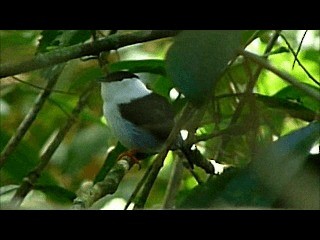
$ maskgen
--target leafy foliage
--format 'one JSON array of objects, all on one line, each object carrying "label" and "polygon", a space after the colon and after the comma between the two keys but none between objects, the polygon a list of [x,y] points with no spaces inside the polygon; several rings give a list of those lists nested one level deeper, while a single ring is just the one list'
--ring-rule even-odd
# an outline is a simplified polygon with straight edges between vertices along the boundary
[{"label": "leafy foliage", "polygon": [[[191,170],[183,166],[180,182],[174,190],[170,189],[175,169],[174,162],[179,160],[179,151],[173,151],[168,154],[147,201],[146,208],[161,208],[169,190],[176,192],[172,208],[278,208],[319,209],[319,153],[312,153],[319,145],[320,130],[319,123],[320,104],[307,94],[286,83],[272,73],[263,69],[258,76],[251,92],[245,93],[246,88],[252,83],[260,65],[236,54],[240,47],[267,58],[271,64],[293,76],[302,83],[320,93],[319,85],[297,64],[292,68],[295,58],[285,42],[280,39],[274,43],[269,53],[263,54],[275,32],[270,30],[244,31],[183,31],[172,39],[164,39],[118,49],[119,61],[108,63],[108,71],[129,70],[142,76],[146,85],[155,92],[167,98],[173,105],[178,115],[189,101],[198,104],[199,115],[189,119],[187,127],[195,129],[195,135],[189,136],[206,159],[213,159],[224,166],[222,174],[208,175],[200,166]],[[44,193],[46,204],[54,208],[70,208],[82,185],[89,181],[97,183],[104,179],[116,163],[119,154],[125,150],[114,138],[108,125],[102,117],[102,103],[99,86],[96,84],[85,106],[43,171],[32,191]],[[39,163],[41,154],[48,148],[59,130],[71,116],[80,96],[90,83],[102,75],[103,71],[96,60],[82,61],[76,58],[66,64],[53,91],[25,136],[0,170],[0,203],[8,203],[23,180]],[[87,41],[93,41],[92,35],[98,36],[98,30],[45,30],[41,31],[1,31],[0,54],[1,63],[17,63],[36,55],[63,48],[68,52],[68,46],[79,45]],[[0,106],[0,150],[2,151],[35,101],[40,90],[9,77],[1,79]],[[153,157],[141,161],[141,170],[134,166],[124,177],[115,193],[98,201],[93,208],[102,208],[112,203],[122,201],[122,205],[113,207],[123,209],[123,202],[127,202],[153,162]],[[308,31],[298,55],[299,61],[313,78],[319,81],[319,47],[309,43],[320,41],[317,31]],[[21,80],[43,88],[54,68],[20,74]],[[281,31],[295,52],[299,48],[301,31]],[[34,194],[34,204],[29,208],[36,208],[40,195]],[[100,31],[99,36],[107,35],[109,31]],[[113,37],[126,31],[117,31]],[[18,56],[14,60],[9,56]]]}]

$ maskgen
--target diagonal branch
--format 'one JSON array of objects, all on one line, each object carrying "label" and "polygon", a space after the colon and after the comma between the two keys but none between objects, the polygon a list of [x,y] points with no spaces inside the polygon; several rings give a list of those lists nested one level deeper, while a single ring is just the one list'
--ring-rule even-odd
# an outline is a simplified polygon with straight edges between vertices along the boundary
[{"label": "diagonal branch", "polygon": [[181,182],[183,175],[183,164],[182,159],[178,158],[180,159],[175,159],[177,160],[173,162],[173,168],[171,171],[171,173],[166,191],[163,204],[163,209],[173,209],[175,206],[175,202],[176,196],[178,192]]},{"label": "diagonal branch", "polygon": [[40,54],[29,60],[14,64],[4,64],[0,65],[0,79],[4,77],[10,76],[46,67],[54,65],[60,63],[69,61],[69,60],[91,55],[96,55],[103,51],[107,51],[121,48],[122,47],[135,44],[154,40],[174,36],[179,32],[175,30],[154,30],[152,31],[140,31],[124,34],[117,34],[111,35],[103,39],[83,44],[79,44],[68,47],[60,48],[54,51],[48,53]]},{"label": "diagonal branch", "polygon": [[74,200],[72,208],[75,210],[86,209],[92,206],[92,204],[107,195],[115,193],[122,179],[129,170],[133,166],[134,162],[131,158],[125,156],[121,159],[120,159],[108,173],[103,180],[96,183],[94,185],[88,186],[85,185],[81,187],[77,195],[79,196]]},{"label": "diagonal branch", "polygon": [[146,202],[151,190],[158,175],[163,165],[165,159],[170,148],[176,139],[181,129],[190,117],[194,114],[195,110],[194,106],[190,103],[187,103],[180,116],[173,128],[164,145],[159,153],[155,159],[150,171],[141,190],[141,191],[137,197],[136,203],[134,207],[134,209],[139,209],[144,208]]},{"label": "diagonal branch", "polygon": [[280,70],[275,67],[265,60],[259,56],[257,55],[244,50],[240,50],[240,54],[249,59],[260,65],[262,67],[270,71],[282,79],[308,95],[318,101],[320,101],[320,95],[319,91],[317,91],[305,85],[300,81],[286,72]]},{"label": "diagonal branch", "polygon": [[36,182],[40,176],[42,172],[48,164],[53,154],[63,140],[65,136],[76,121],[78,116],[86,104],[88,99],[96,84],[97,83],[93,82],[85,90],[80,97],[78,102],[76,106],[73,110],[71,115],[63,127],[61,127],[58,133],[54,139],[47,148],[41,156],[39,164],[24,178],[22,183],[13,197],[11,201],[14,206],[20,206],[23,200],[33,187]]},{"label": "diagonal branch", "polygon": [[296,61],[299,53],[301,49],[303,41],[308,31],[309,30],[305,30],[305,31],[300,41],[298,48],[296,52],[293,51],[293,52],[295,59],[292,66],[292,70],[294,68],[295,64]]},{"label": "diagonal branch", "polygon": [[2,168],[6,161],[9,155],[13,152],[20,142],[32,124],[35,119],[36,119],[37,115],[50,95],[52,90],[58,79],[58,78],[64,67],[64,64],[58,66],[57,67],[53,72],[53,74],[49,77],[47,85],[43,91],[39,94],[33,106],[19,126],[14,135],[12,136],[7,144],[1,153],[0,158],[0,169]]}]

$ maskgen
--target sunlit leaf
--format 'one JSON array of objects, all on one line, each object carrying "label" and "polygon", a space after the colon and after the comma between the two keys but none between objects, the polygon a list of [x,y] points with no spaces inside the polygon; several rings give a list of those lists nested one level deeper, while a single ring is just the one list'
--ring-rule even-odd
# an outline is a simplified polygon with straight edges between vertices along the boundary
[{"label": "sunlit leaf", "polygon": [[163,96],[168,97],[171,89],[173,88],[173,84],[171,80],[166,77],[162,76],[161,76],[156,79],[156,80],[152,82],[148,85],[154,92]]},{"label": "sunlit leaf", "polygon": [[[275,95],[273,96],[281,99],[285,99],[289,101],[293,101],[301,105],[306,108],[313,110],[315,112],[319,112],[320,110],[320,103],[316,101],[308,95],[296,88],[292,86],[287,86],[276,93]],[[320,93],[320,89],[312,85],[305,83],[301,83],[311,88]]]}]

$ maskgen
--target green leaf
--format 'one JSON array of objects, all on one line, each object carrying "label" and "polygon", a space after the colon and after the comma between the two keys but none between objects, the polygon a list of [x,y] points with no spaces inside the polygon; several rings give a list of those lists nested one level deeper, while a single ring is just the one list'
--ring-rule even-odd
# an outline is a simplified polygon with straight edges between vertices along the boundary
[{"label": "green leaf", "polygon": [[277,48],[269,53],[268,55],[273,55],[277,54],[290,52],[289,49],[283,46],[281,46]]},{"label": "green leaf", "polygon": [[60,46],[69,46],[84,42],[90,38],[91,36],[91,30],[44,30],[41,34],[41,39],[39,40],[39,44],[37,49],[37,53],[42,53],[47,52]]},{"label": "green leaf", "polygon": [[69,46],[84,42],[91,38],[91,30],[67,30],[69,31],[64,31],[64,34],[61,35],[61,42],[64,43],[64,46]]},{"label": "green leaf", "polygon": [[314,122],[305,127],[300,129],[280,138],[267,146],[261,147],[250,164],[245,169],[232,169],[228,170],[220,176],[215,176],[209,179],[206,183],[194,188],[186,198],[180,203],[178,207],[183,208],[197,208],[220,207],[233,207],[237,206],[248,207],[271,207],[281,193],[286,185],[292,180],[305,163],[311,148],[320,139],[320,122]]},{"label": "green leaf", "polygon": [[[308,108],[315,112],[319,112],[320,110],[320,103],[316,101],[308,95],[302,91],[290,85],[282,89],[275,94],[274,93],[274,97],[296,102],[298,104],[302,105],[306,108]],[[311,88],[320,93],[320,89],[312,85],[305,83],[301,83]]]},{"label": "green leaf", "polygon": [[[284,111],[291,116],[295,118],[298,118],[308,122],[312,122],[316,117],[316,113],[298,102],[293,102],[288,99],[280,98],[277,94],[272,97],[258,94],[256,96],[258,101],[262,102],[267,106],[273,108],[280,109]],[[312,103],[314,104],[314,100]]]},{"label": "green leaf", "polygon": [[168,78],[164,76],[160,76],[155,80],[146,85],[156,93],[161,95],[165,97],[168,97],[171,89],[173,88],[173,84],[171,80]]},{"label": "green leaf", "polygon": [[243,59],[240,59],[235,62],[228,68],[227,73],[222,76],[221,80],[217,85],[215,90],[215,94],[229,93],[230,91],[230,84],[231,80],[232,82],[240,85],[239,87],[243,86],[249,82],[250,77],[248,73],[247,69],[251,69],[253,73],[258,66],[258,65],[252,62],[244,62]]},{"label": "green leaf", "polygon": [[113,72],[123,70],[127,70],[131,72],[137,73],[142,72],[146,72],[155,74],[166,75],[165,69],[164,65],[165,65],[163,60],[155,59],[149,59],[147,60],[131,60],[121,61],[110,64],[110,72]]},{"label": "green leaf", "polygon": [[201,103],[207,99],[211,94],[212,90],[224,69],[228,66],[228,63],[232,58],[236,56],[236,52],[241,46],[241,31],[183,31],[176,37],[175,41],[167,53],[166,58],[166,69],[167,73],[174,83],[177,88],[193,103]]},{"label": "green leaf", "polygon": [[246,30],[242,31],[242,36],[241,40],[242,44],[246,46],[250,44],[253,40],[271,32],[270,30]]},{"label": "green leaf", "polygon": [[41,32],[41,38],[40,38],[37,50],[37,53],[41,53],[48,52],[50,47],[55,46],[59,46],[60,43],[58,39],[57,38],[64,32],[61,30],[45,30]]},{"label": "green leaf", "polygon": [[48,198],[53,201],[57,203],[72,203],[75,198],[76,198],[76,194],[62,187],[55,185],[46,185],[36,184],[34,187],[35,190],[39,190],[44,193],[45,193]]}]

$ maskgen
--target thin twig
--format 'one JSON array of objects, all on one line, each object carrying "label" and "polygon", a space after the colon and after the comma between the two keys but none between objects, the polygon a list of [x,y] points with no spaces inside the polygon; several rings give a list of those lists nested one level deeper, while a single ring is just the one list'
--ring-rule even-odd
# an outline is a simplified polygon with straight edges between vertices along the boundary
[{"label": "thin twig", "polygon": [[151,169],[152,169],[152,165],[151,165],[146,169],[145,173],[142,178],[138,183],[135,189],[129,198],[124,208],[124,210],[127,210],[131,203],[133,202],[141,188],[145,182],[150,173]]},{"label": "thin twig", "polygon": [[39,112],[42,108],[45,102],[51,93],[51,89],[53,88],[57,81],[59,76],[63,69],[65,65],[66,64],[62,64],[57,66],[50,77],[49,77],[47,85],[43,91],[39,94],[33,106],[30,110],[17,129],[14,135],[12,136],[7,144],[1,153],[0,158],[0,169],[1,169],[10,155],[15,149],[18,145],[36,118]]},{"label": "thin twig", "polygon": [[234,124],[228,127],[228,128],[216,131],[216,132],[204,134],[201,135],[196,137],[193,143],[194,144],[195,144],[201,141],[206,141],[211,139],[215,137],[226,135],[231,135],[235,136],[238,135],[242,135],[245,131],[242,124]]},{"label": "thin twig", "polygon": [[295,57],[294,62],[296,61],[298,64],[303,70],[311,80],[319,86],[320,86],[320,84],[319,80],[315,79],[303,65],[298,58],[297,54],[296,54],[288,41],[283,34],[280,34],[280,35],[285,42],[287,46],[291,52],[294,56]]},{"label": "thin twig", "polygon": [[[250,81],[249,81],[244,93],[245,93],[243,97],[240,101],[231,120],[230,125],[235,123],[238,119],[245,105],[248,101],[249,100],[248,96],[251,95],[251,94],[256,83],[263,68],[262,67],[258,67],[258,68],[253,75],[250,76]],[[265,50],[264,54],[265,54],[269,53],[272,49],[278,38],[280,34],[280,31],[276,31],[272,38],[269,42]]]},{"label": "thin twig", "polygon": [[96,84],[95,82],[92,82],[85,90],[81,95],[78,102],[76,106],[73,110],[69,119],[68,119],[63,127],[61,127],[58,133],[48,147],[43,153],[40,157],[40,161],[38,165],[23,179],[22,183],[13,197],[11,201],[13,205],[17,207],[20,206],[23,200],[33,187],[36,182],[40,176],[42,172],[48,164],[53,154],[63,140],[66,135],[74,124],[78,116],[86,104],[88,99]]},{"label": "thin twig", "polygon": [[281,78],[283,80],[287,82],[308,95],[318,101],[320,101],[320,96],[319,92],[305,85],[300,81],[286,72],[280,70],[269,63],[264,59],[257,55],[244,50],[240,50],[240,54],[249,59],[260,65],[262,67],[270,71]]},{"label": "thin twig", "polygon": [[85,56],[97,55],[103,51],[115,50],[125,46],[131,45],[163,38],[175,36],[179,31],[175,30],[154,30],[152,31],[137,31],[129,33],[123,34],[114,34],[103,39],[92,42],[78,44],[67,47],[63,47],[56,50],[51,51],[47,53],[39,54],[30,60],[24,61],[19,63],[9,64],[4,64],[0,65],[0,80],[4,77],[10,76],[50,66],[67,61]]},{"label": "thin twig", "polygon": [[55,106],[63,112],[68,118],[71,117],[70,113],[61,106],[58,102],[51,98],[48,98],[48,103],[50,103]]},{"label": "thin twig", "polygon": [[174,208],[176,196],[178,192],[181,182],[183,174],[183,163],[181,158],[177,159],[174,159],[176,160],[172,163],[173,165],[171,172],[170,178],[169,179],[167,189],[164,198],[163,208],[166,209],[170,209]]},{"label": "thin twig", "polygon": [[[250,97],[253,91],[253,89],[258,79],[263,68],[260,65],[253,74],[250,74],[250,78],[245,90],[243,97],[240,100],[228,126],[228,128],[235,124],[239,118],[241,114],[241,113],[245,106],[251,98]],[[264,52],[264,54],[265,54],[269,53],[272,49],[278,38],[280,34],[280,30],[277,30],[269,42]],[[220,149],[225,149],[230,139],[227,134],[222,140],[221,147]],[[219,151],[217,157],[218,159],[222,158],[222,151]]]},{"label": "thin twig", "polygon": [[301,49],[303,41],[308,31],[309,30],[305,30],[305,31],[301,39],[297,50],[295,54],[294,52],[294,56],[295,58],[292,66],[292,70],[294,68],[295,64],[296,61],[299,53]]}]

